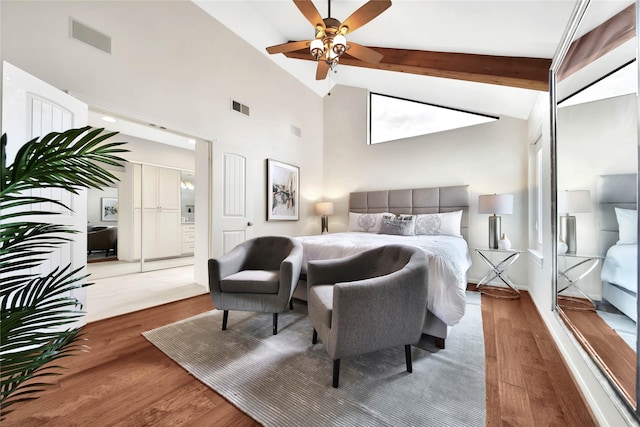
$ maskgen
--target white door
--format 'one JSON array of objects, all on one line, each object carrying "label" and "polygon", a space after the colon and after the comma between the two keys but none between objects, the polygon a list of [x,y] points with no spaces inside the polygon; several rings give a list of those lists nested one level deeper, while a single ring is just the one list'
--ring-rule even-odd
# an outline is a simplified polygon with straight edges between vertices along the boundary
[{"label": "white door", "polygon": [[[88,119],[88,109],[87,105],[12,65],[3,60],[2,103],[2,133],[7,133],[7,165],[12,164],[16,153],[23,144],[32,139],[54,131],[60,131],[86,126]],[[86,230],[87,220],[87,203],[85,190],[76,195],[61,190],[44,189],[32,191],[32,195],[44,196],[62,201],[73,210],[64,210],[55,205],[35,207],[31,208],[60,212],[57,216],[31,217],[35,221],[51,222],[55,219],[57,223],[82,231]],[[47,274],[56,267],[71,264],[72,269],[86,267],[86,232],[73,235],[74,241],[50,254],[47,260],[34,273]],[[73,291],[72,296],[81,301],[86,312],[86,290],[81,288]],[[85,324],[84,317],[78,324]]]},{"label": "white door", "polygon": [[264,168],[259,161],[246,150],[233,146],[216,142],[213,146],[213,158],[212,207],[213,211],[212,220],[212,240],[213,258],[226,253],[238,244],[252,237],[253,224],[259,218],[252,218],[254,210],[255,195],[255,189],[265,181],[259,177]]}]

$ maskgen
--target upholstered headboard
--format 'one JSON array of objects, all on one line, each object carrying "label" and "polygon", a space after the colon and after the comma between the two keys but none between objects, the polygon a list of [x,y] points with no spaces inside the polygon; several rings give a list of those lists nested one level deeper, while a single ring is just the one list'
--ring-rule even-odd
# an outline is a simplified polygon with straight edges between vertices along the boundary
[{"label": "upholstered headboard", "polygon": [[349,204],[349,211],[356,213],[377,213],[390,212],[396,214],[419,214],[448,212],[462,210],[461,231],[462,236],[468,240],[469,202],[468,185],[425,188],[357,192],[350,193]]},{"label": "upholstered headboard", "polygon": [[599,225],[598,255],[605,256],[608,249],[618,241],[618,224],[614,208],[616,207],[635,210],[637,207],[637,174],[617,174],[613,175],[602,175],[598,177],[597,184],[598,215]]}]

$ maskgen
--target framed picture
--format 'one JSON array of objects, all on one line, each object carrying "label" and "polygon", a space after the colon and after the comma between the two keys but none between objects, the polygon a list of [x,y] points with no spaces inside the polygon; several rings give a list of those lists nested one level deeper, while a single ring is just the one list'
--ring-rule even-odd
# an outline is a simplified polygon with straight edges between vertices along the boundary
[{"label": "framed picture", "polygon": [[267,159],[267,220],[299,220],[299,168],[295,166],[271,159]]},{"label": "framed picture", "polygon": [[101,200],[101,221],[117,221],[118,217],[118,198],[112,198],[103,197]]}]

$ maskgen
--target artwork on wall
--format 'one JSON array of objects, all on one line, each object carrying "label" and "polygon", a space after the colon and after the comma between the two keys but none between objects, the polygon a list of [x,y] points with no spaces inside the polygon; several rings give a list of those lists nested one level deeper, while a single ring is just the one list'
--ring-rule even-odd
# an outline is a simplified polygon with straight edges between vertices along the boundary
[{"label": "artwork on wall", "polygon": [[271,159],[267,159],[267,220],[299,220],[299,168],[295,166]]},{"label": "artwork on wall", "polygon": [[117,221],[118,217],[118,198],[112,198],[103,197],[101,200],[101,221]]}]

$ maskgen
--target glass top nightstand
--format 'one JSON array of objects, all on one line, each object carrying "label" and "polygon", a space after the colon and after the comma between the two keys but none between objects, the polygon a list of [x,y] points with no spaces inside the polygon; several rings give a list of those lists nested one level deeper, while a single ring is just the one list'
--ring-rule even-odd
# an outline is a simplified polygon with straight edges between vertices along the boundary
[{"label": "glass top nightstand", "polygon": [[[516,249],[507,250],[484,248],[475,248],[474,250],[489,267],[487,272],[478,282],[476,288],[479,292],[493,297],[500,298],[516,299],[520,297],[520,292],[507,275],[506,272],[515,262],[524,251]],[[507,287],[490,285],[489,282],[497,278],[501,280]],[[497,255],[498,261],[493,261],[493,255]]]},{"label": "glass top nightstand", "polygon": [[[603,256],[580,254],[558,254],[558,288],[557,292],[558,296],[558,305],[564,309],[588,311],[595,311],[595,305],[591,299],[577,284],[586,277],[596,268]],[[560,260],[563,261],[561,265]]]}]

